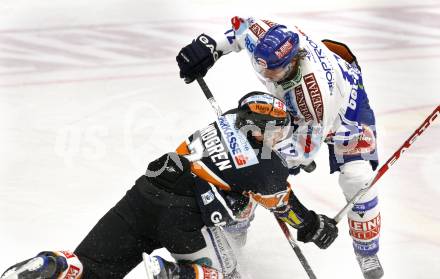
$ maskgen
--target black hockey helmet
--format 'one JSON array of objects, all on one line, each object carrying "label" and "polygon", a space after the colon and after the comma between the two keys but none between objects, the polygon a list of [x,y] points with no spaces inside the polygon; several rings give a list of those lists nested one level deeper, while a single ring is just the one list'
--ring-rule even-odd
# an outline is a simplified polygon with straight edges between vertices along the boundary
[{"label": "black hockey helmet", "polygon": [[253,125],[257,127],[264,133],[266,127],[272,127],[276,126],[282,128],[290,124],[290,116],[283,101],[267,93],[256,91],[254,91],[247,94],[240,99],[238,105],[238,109],[236,121],[236,127],[239,129],[244,126],[249,125]]}]

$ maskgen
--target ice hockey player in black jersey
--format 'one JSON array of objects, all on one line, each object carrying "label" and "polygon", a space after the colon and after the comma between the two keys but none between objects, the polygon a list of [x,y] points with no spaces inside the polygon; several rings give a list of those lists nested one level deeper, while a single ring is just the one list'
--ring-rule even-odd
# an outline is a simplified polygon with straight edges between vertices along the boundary
[{"label": "ice hockey player in black jersey", "polygon": [[[244,220],[253,214],[254,205],[258,204],[272,211],[276,216],[296,229],[298,241],[312,242],[324,250],[334,241],[339,233],[334,220],[310,210],[303,206],[292,191],[287,181],[289,173],[284,161],[272,147],[284,138],[284,127],[290,127],[290,118],[284,103],[275,97],[261,92],[251,92],[240,99],[238,108],[227,112],[205,128],[197,131],[181,144],[176,151],[164,155],[150,163],[146,172],[116,205],[106,213],[72,253],[64,251],[43,252],[31,259],[12,266],[3,275],[1,279],[67,278],[72,279],[103,279],[122,278],[144,259],[148,279],[196,279],[239,278],[234,253],[225,235],[224,226]],[[157,256],[149,256],[153,251],[165,247],[177,262],[169,262]]]}]

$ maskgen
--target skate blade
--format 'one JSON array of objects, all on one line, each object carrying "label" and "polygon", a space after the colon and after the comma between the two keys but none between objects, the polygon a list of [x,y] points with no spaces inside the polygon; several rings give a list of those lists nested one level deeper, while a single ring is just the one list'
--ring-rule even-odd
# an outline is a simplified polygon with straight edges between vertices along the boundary
[{"label": "skate blade", "polygon": [[44,259],[40,257],[36,257],[38,258],[31,259],[31,260],[20,267],[16,269],[12,269],[6,272],[0,279],[23,279],[20,276],[23,272],[36,270],[44,266]]},{"label": "skate blade", "polygon": [[154,275],[153,273],[151,257],[146,253],[142,253],[142,254],[144,265],[146,271],[147,277],[147,279],[154,279]]}]

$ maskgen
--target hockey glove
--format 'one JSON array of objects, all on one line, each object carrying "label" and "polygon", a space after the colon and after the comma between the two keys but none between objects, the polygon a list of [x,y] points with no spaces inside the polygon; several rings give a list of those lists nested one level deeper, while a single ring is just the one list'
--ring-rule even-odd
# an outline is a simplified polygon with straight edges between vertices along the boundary
[{"label": "hockey glove", "polygon": [[192,41],[192,43],[182,48],[176,57],[176,60],[180,69],[180,77],[184,79],[186,83],[190,83],[196,79],[200,77],[204,77],[209,69],[213,66],[216,60],[222,55],[222,51],[217,51],[216,48],[217,44],[212,38],[205,34],[202,34],[196,38],[198,39]]},{"label": "hockey glove", "polygon": [[235,247],[240,248],[244,246],[246,242],[248,229],[255,216],[254,212],[258,203],[248,197],[238,193],[230,191],[226,193],[225,199],[228,206],[233,212],[235,217],[235,220],[227,223],[223,228],[224,230],[232,240],[232,243]]},{"label": "hockey glove", "polygon": [[312,242],[320,248],[325,249],[331,245],[338,235],[338,229],[335,220],[328,217],[324,215],[320,214],[319,215],[312,211],[310,211],[311,214],[307,221],[304,222],[302,227],[299,228],[297,234],[297,240],[304,242]]},{"label": "hockey glove", "polygon": [[313,172],[316,168],[316,164],[315,161],[312,161],[310,164],[306,165],[301,165],[296,167],[290,168],[289,169],[289,174],[292,175],[298,175],[300,173],[301,169],[308,173],[309,173]]}]

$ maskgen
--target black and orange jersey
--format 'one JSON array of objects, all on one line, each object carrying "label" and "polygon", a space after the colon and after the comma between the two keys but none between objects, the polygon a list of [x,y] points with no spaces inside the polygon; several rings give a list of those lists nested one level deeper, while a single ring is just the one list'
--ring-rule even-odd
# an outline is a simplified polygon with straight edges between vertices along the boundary
[{"label": "black and orange jersey", "polygon": [[248,195],[260,204],[269,209],[274,209],[286,205],[291,191],[287,180],[289,173],[286,165],[281,157],[270,147],[265,147],[260,143],[248,140],[247,136],[237,129],[234,124],[236,116],[234,113],[226,113],[205,128],[197,131],[178,147],[176,151],[180,156],[198,152],[201,158],[191,163],[191,169],[193,174],[221,190],[228,192],[234,192]]},{"label": "black and orange jersey", "polygon": [[287,180],[289,174],[287,166],[277,151],[247,136],[246,126],[238,130],[235,126],[236,116],[235,111],[231,110],[206,127],[197,131],[189,137],[176,149],[176,153],[167,153],[149,164],[146,175],[148,180],[154,185],[171,193],[176,198],[181,196],[194,197],[201,212],[201,217],[207,226],[226,224],[230,221],[237,221],[244,218],[242,213],[248,212],[250,204],[258,204],[276,213],[279,218],[297,228],[301,226],[310,214],[309,210],[302,205],[294,194]]}]

